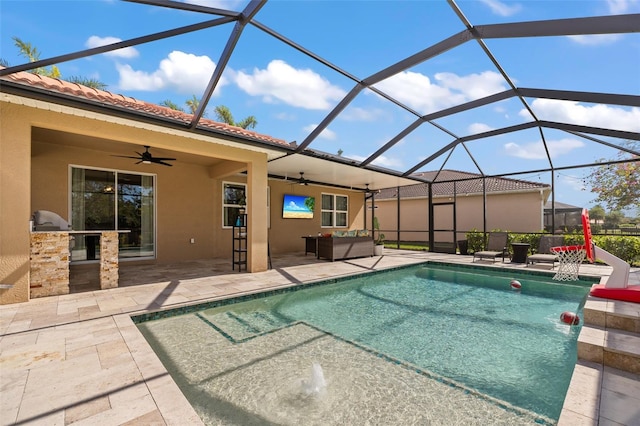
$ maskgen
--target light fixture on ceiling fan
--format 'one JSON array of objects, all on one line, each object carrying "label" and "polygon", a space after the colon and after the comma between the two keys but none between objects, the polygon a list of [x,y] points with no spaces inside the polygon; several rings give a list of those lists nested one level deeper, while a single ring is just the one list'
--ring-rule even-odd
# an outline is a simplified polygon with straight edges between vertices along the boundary
[{"label": "light fixture on ceiling fan", "polygon": [[300,173],[299,184],[300,185],[308,186],[308,179],[307,181],[304,177],[304,172],[301,171]]}]

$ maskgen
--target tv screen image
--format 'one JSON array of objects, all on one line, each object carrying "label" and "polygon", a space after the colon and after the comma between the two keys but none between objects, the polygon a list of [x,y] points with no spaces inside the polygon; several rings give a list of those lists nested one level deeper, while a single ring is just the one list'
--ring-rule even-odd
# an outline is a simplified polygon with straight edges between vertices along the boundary
[{"label": "tv screen image", "polygon": [[282,218],[312,219],[315,205],[315,198],[313,197],[301,195],[285,194],[283,204],[283,211]]}]

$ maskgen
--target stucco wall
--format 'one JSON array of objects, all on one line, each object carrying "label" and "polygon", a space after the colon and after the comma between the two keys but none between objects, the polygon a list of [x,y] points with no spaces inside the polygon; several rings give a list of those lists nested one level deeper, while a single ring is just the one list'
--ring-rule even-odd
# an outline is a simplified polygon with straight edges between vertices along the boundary
[{"label": "stucco wall", "polygon": [[0,102],[0,284],[11,285],[10,289],[0,289],[0,304],[5,304],[29,300],[29,272],[30,238],[29,228],[30,206],[30,126],[19,109],[11,108],[5,102]]},{"label": "stucco wall", "polygon": [[[231,229],[222,228],[222,181],[248,183],[249,242],[248,271],[257,272],[267,269],[268,237],[272,253],[302,252],[304,245],[301,236],[331,231],[335,228],[322,228],[320,211],[321,193],[349,195],[349,229],[360,229],[364,224],[363,193],[315,186],[293,186],[291,182],[267,181],[267,154],[216,143],[212,137],[203,141],[200,137],[166,132],[153,126],[98,114],[2,95],[1,110],[2,115],[0,139],[0,232],[0,283],[14,285],[9,289],[0,291],[0,304],[29,300],[29,219],[35,210],[51,210],[69,220],[69,165],[156,174],[156,195],[157,263],[217,257],[231,259]],[[152,150],[169,150],[177,153],[173,167],[139,164],[133,159],[113,157],[113,146],[105,148],[105,140],[109,144],[120,144],[132,152],[143,150],[142,145],[152,144]],[[318,211],[312,220],[281,219],[283,193],[301,193],[316,196]],[[267,186],[271,187],[270,209],[271,229],[267,230]],[[246,175],[238,175],[237,164],[245,165]],[[49,129],[44,132],[31,129]]]},{"label": "stucco wall", "polygon": [[[70,222],[71,214],[69,204],[69,164],[89,168],[99,168],[114,169],[126,172],[140,172],[156,174],[156,229],[162,231],[157,233],[157,254],[159,262],[167,262],[212,257],[216,251],[216,241],[214,237],[214,229],[221,229],[214,216],[214,180],[210,178],[205,167],[177,161],[173,167],[154,165],[134,165],[135,161],[113,157],[105,152],[33,141],[32,173],[32,192],[31,201],[32,211],[43,209],[54,211]],[[190,244],[190,238],[195,238],[195,244]]]},{"label": "stucco wall", "polygon": [[[90,168],[104,168],[130,172],[154,173],[157,177],[157,261],[163,263],[194,259],[231,257],[231,230],[222,228],[222,192],[223,182],[248,183],[244,176],[231,176],[220,179],[209,178],[208,167],[176,160],[173,167],[150,165],[135,165],[135,160],[115,158],[104,152],[74,147],[63,146],[40,141],[33,141],[33,148],[31,205],[34,211],[40,209],[55,211],[66,219],[70,219],[69,202],[69,164]],[[295,183],[269,179],[271,227],[269,234],[271,252],[275,254],[301,251],[304,247],[303,235],[315,235],[319,232],[330,232],[338,228],[322,228],[320,209],[322,192],[349,196],[349,229],[359,229],[363,227],[363,193],[312,185],[302,186]],[[283,219],[281,215],[284,193],[315,196],[317,209],[313,219]],[[259,219],[266,219],[266,194],[263,208],[258,208],[256,199],[250,207],[254,207]],[[195,244],[190,243],[191,238],[195,238]]]},{"label": "stucco wall", "polygon": [[[493,194],[487,196],[487,231],[494,229],[500,229],[515,232],[540,232],[543,228],[543,210],[544,200],[539,191],[534,192]],[[425,241],[429,238],[427,232],[429,228],[428,201],[425,197],[417,199],[401,199],[400,227],[402,231],[400,238],[404,241]],[[465,232],[474,229],[482,230],[484,226],[483,221],[483,205],[481,196],[458,196],[456,200],[456,208],[458,239],[463,238]],[[387,239],[395,240],[397,227],[397,200],[376,200],[376,215],[379,219],[380,225],[385,232]],[[453,229],[452,206],[441,206],[435,208],[434,229]],[[441,233],[435,237],[437,241],[450,241],[452,237],[450,233]],[[447,203],[453,201],[453,198],[435,198],[433,203]]]},{"label": "stucco wall", "polygon": [[[13,288],[0,290],[0,304],[29,300],[29,219],[34,210],[41,209],[51,210],[69,219],[69,164],[136,172],[157,173],[157,240],[158,262],[166,262],[224,256],[231,258],[231,230],[221,230],[221,180],[232,180],[229,173],[217,173],[216,169],[228,170],[225,166],[227,160],[247,165],[248,175],[240,180],[249,181],[249,191],[258,204],[266,204],[267,175],[266,170],[267,154],[216,143],[212,138],[207,139],[163,133],[152,126],[63,107],[58,107],[2,94],[1,110],[0,185],[1,236],[0,241],[0,284],[11,284]],[[153,165],[136,165],[134,160],[114,157],[92,138],[106,139],[110,142],[126,144],[134,151],[141,151],[141,146],[152,141],[154,148],[183,152],[187,160],[178,160],[173,167]],[[255,214],[250,217],[249,239],[254,245],[249,257],[248,271],[255,272],[267,269],[267,232],[265,215]],[[68,142],[58,137],[55,141],[32,139],[32,128],[44,128],[54,130],[63,135],[72,134],[86,137],[87,141],[77,137]],[[223,160],[215,164],[197,159]],[[195,244],[190,243],[190,238],[195,238]]]},{"label": "stucco wall", "polygon": [[[270,207],[271,225],[269,232],[270,249],[273,254],[299,252],[304,250],[304,241],[301,236],[316,235],[320,232],[327,233],[337,229],[362,229],[364,225],[364,198],[362,193],[346,190],[313,185],[301,186],[295,183],[277,180],[269,180],[271,199]],[[349,205],[348,218],[349,227],[345,228],[321,227],[321,193],[348,196]],[[311,196],[315,197],[315,210],[313,219],[282,219],[282,213],[284,194]],[[372,227],[369,222],[368,227]]]}]

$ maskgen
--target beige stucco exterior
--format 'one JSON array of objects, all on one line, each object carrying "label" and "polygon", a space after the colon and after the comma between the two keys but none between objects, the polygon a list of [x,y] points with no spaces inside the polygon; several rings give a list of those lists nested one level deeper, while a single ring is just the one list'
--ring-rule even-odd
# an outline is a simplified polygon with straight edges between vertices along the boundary
[{"label": "beige stucco exterior", "polygon": [[[29,300],[29,258],[30,242],[29,219],[35,210],[51,210],[68,220],[70,216],[70,165],[138,173],[150,173],[156,175],[156,258],[153,262],[173,262],[193,259],[228,258],[231,270],[232,246],[232,229],[223,227],[222,190],[224,181],[247,183],[248,240],[248,272],[266,271],[268,264],[268,249],[273,254],[303,250],[304,244],[300,236],[332,231],[321,227],[320,201],[322,193],[349,195],[349,229],[362,228],[364,221],[364,200],[361,193],[317,186],[301,186],[288,181],[268,180],[267,155],[259,150],[244,149],[238,144],[230,147],[228,141],[158,127],[134,121],[2,94],[0,105],[0,283],[12,287],[0,290],[0,305]],[[139,151],[142,145],[151,145],[152,149],[169,150],[178,158],[173,167],[137,164],[132,159],[113,157],[112,152],[115,145],[122,149],[123,143],[130,152]],[[318,208],[313,219],[282,219],[282,201],[285,193],[315,196]]]},{"label": "beige stucco exterior", "polygon": [[[487,231],[498,229],[514,232],[539,232],[543,230],[543,207],[548,194],[548,189],[516,192],[494,193],[486,195]],[[401,241],[428,241],[429,224],[428,198],[422,197],[401,199],[400,219]],[[456,229],[458,233],[455,239],[464,239],[464,234],[472,229],[483,230],[483,196],[479,195],[463,195],[455,197],[456,207]],[[396,199],[375,199],[376,208],[375,213],[379,220],[380,226],[385,233],[387,239],[397,240],[398,208]],[[453,229],[453,205],[441,205],[434,208],[434,229]],[[435,235],[435,241],[453,242],[452,232],[440,232]],[[434,203],[453,203],[454,197],[434,197]]]},{"label": "beige stucco exterior", "polygon": [[[329,233],[339,228],[321,227],[321,194],[348,195],[349,208],[347,221],[350,227],[339,229],[362,229],[364,225],[364,198],[362,193],[346,190],[313,185],[302,186],[290,181],[270,180],[271,203],[270,208],[271,226],[269,230],[269,239],[272,253],[284,253],[300,251],[304,249],[304,241],[301,237],[311,235],[315,236],[319,233]],[[315,210],[313,219],[282,219],[282,207],[284,194],[302,195],[315,197]],[[367,227],[371,228],[370,219]]]}]

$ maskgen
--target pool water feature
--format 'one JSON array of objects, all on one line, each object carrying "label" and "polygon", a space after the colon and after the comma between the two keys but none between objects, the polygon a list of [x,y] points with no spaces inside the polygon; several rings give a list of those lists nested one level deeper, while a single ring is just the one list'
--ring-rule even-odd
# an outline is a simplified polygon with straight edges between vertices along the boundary
[{"label": "pool water feature", "polygon": [[[208,423],[243,424],[277,423],[282,424],[318,424],[371,423],[428,422],[433,424],[468,423],[552,423],[558,418],[576,358],[576,341],[580,326],[568,326],[558,319],[563,311],[579,312],[591,283],[554,283],[547,277],[430,266],[408,268],[325,285],[321,285],[159,320],[139,323],[139,327],[200,416]],[[301,384],[310,377],[314,363],[322,367],[323,395],[310,395]],[[509,285],[514,278],[522,283],[521,291],[514,291]]]}]

